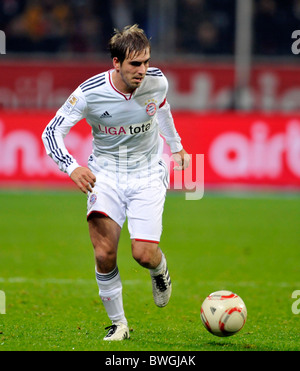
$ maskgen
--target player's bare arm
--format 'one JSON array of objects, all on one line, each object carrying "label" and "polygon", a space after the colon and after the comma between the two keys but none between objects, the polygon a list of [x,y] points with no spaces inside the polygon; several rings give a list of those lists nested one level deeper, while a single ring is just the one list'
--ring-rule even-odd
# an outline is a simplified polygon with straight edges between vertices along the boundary
[{"label": "player's bare arm", "polygon": [[177,152],[172,155],[174,159],[178,165],[174,167],[174,170],[183,170],[187,168],[189,166],[190,162],[190,156],[183,148],[181,151]]},{"label": "player's bare arm", "polygon": [[92,188],[94,187],[96,181],[96,177],[95,176],[88,168],[84,167],[78,167],[71,173],[70,177],[80,190],[84,193],[92,192]]}]

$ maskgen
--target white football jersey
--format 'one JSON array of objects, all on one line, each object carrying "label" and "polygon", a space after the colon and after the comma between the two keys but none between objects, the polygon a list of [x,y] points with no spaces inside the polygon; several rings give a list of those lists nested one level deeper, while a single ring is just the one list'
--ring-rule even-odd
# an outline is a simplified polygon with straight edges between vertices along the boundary
[{"label": "white football jersey", "polygon": [[148,69],[142,84],[131,94],[125,94],[117,90],[113,83],[111,74],[114,70],[110,70],[92,77],[81,84],[70,96],[44,130],[42,137],[47,152],[59,166],[61,170],[70,174],[76,167],[80,166],[66,148],[63,140],[71,128],[84,117],[92,129],[93,141],[93,149],[92,158],[107,169],[112,169],[122,171],[130,171],[143,169],[150,166],[153,161],[158,161],[161,155],[163,147],[163,141],[159,134],[164,136],[173,153],[182,150],[181,140],[175,128],[169,105],[166,99],[168,84],[167,79],[159,69],[153,67]]}]

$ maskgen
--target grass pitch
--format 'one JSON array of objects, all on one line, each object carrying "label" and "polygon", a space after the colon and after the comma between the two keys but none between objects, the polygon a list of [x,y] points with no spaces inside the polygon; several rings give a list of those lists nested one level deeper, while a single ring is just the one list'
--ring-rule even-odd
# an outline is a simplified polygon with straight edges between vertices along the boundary
[{"label": "grass pitch", "polygon": [[[45,350],[156,351],[249,350],[300,350],[300,315],[292,312],[293,292],[300,289],[299,263],[300,259],[300,197],[284,195],[258,195],[245,197],[211,194],[205,194],[203,199],[196,201],[186,201],[183,194],[168,194],[165,207],[163,236],[161,246],[166,255],[173,284],[172,298],[166,308],[157,308],[153,301],[149,273],[135,262],[131,256],[130,241],[126,226],[122,232],[119,249],[118,264],[123,283],[124,308],[129,322],[131,338],[127,341],[107,343],[101,340],[105,334],[104,328],[109,322],[98,295],[94,274],[94,259],[85,218],[86,205],[85,196],[78,192],[2,192],[0,197],[0,289],[6,295],[6,314],[0,314],[0,350]],[[248,319],[240,333],[228,338],[218,338],[207,332],[200,321],[200,307],[205,297],[211,292],[225,288],[237,293],[244,299],[248,312]]]}]

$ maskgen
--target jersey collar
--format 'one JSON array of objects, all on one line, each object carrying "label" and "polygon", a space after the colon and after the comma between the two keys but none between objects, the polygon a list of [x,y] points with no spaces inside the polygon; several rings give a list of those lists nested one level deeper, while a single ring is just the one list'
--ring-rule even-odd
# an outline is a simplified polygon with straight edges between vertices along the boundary
[{"label": "jersey collar", "polygon": [[110,84],[114,91],[115,91],[119,94],[125,98],[125,100],[129,100],[131,99],[133,94],[135,91],[129,94],[125,94],[118,90],[113,83],[112,78],[112,76],[111,75],[114,70],[112,69],[108,71],[108,75]]}]

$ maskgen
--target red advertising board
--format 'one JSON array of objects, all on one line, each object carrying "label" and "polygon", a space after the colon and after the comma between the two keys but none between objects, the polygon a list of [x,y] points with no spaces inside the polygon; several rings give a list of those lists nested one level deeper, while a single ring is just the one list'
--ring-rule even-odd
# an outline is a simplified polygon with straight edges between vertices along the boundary
[{"label": "red advertising board", "polygon": [[[284,187],[300,189],[300,115],[270,114],[208,113],[204,114],[176,110],[173,114],[177,130],[180,134],[185,148],[192,158],[192,167],[180,181],[181,174],[172,171],[172,165],[170,168],[171,188],[179,189],[181,185],[188,189],[203,181],[202,173],[204,165],[204,182],[206,188],[226,186],[243,187]],[[57,166],[46,154],[41,139],[41,135],[45,127],[54,115],[54,111],[0,111],[0,187],[17,186],[27,187],[36,186],[73,186],[72,182],[67,175],[59,171]],[[81,165],[86,165],[92,147],[90,127],[83,119],[70,132],[65,139],[66,146],[75,157]],[[168,147],[165,146],[165,158],[168,162]]]},{"label": "red advertising board", "polygon": [[[110,61],[89,62],[85,60],[69,61],[36,61],[24,60],[20,61],[1,59],[0,64],[1,75],[0,98],[0,108],[7,109],[57,109],[76,88],[80,84],[88,78],[109,69],[113,66]],[[234,67],[233,63],[174,63],[164,64],[153,61],[152,64],[162,69],[169,82],[168,100],[173,109],[201,111],[231,109],[233,104],[233,95],[235,78]],[[245,109],[262,111],[281,110],[286,112],[299,111],[300,107],[300,69],[299,65],[277,64],[253,64],[249,87],[243,94],[243,105]]]},{"label": "red advertising board", "polygon": [[176,117],[178,129],[183,137],[188,151],[192,153],[203,153],[205,157],[205,186],[250,186],[291,187],[300,188],[300,115],[268,114],[253,114],[231,113],[221,114],[177,113]]}]

